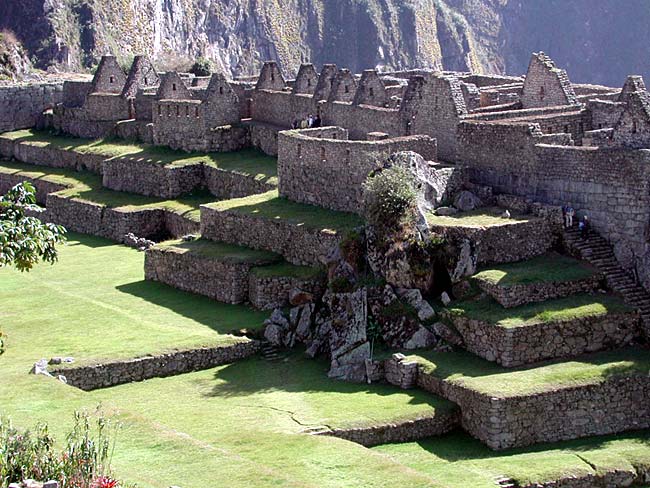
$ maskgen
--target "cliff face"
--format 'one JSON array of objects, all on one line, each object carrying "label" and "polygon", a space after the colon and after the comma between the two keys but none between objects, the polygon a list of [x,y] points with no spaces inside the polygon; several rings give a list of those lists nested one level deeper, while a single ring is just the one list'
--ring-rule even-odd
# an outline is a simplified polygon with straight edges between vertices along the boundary
[{"label": "cliff face", "polygon": [[525,71],[530,54],[533,50],[545,50],[577,80],[620,84],[628,72],[647,70],[650,7],[646,0],[463,0],[8,0],[0,3],[0,28],[12,29],[44,66],[55,61],[74,69],[92,66],[100,55],[111,52],[127,60],[135,53],[147,53],[168,68],[203,55],[213,59],[221,70],[237,75],[254,74],[263,60],[275,58],[289,75],[301,61],[311,61],[318,65],[329,61],[358,71],[364,68],[379,66],[394,69],[413,67],[440,67],[447,69],[519,74]]}]

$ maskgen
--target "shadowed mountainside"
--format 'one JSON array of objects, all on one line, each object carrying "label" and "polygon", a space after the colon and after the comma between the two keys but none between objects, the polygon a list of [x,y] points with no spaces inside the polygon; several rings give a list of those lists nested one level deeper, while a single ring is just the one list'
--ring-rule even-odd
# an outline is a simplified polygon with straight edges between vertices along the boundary
[{"label": "shadowed mountainside", "polygon": [[263,60],[275,58],[290,76],[302,60],[317,63],[333,62],[356,71],[370,67],[393,69],[424,67],[516,74],[525,72],[531,51],[544,50],[568,71],[574,81],[620,85],[628,73],[649,74],[650,44],[650,2],[642,0],[450,0],[117,0],[8,0],[0,3],[0,27],[13,30],[42,68],[55,62],[73,70],[93,66],[100,55],[110,52],[127,59],[134,54],[144,52],[154,57],[163,68],[176,67],[202,55],[214,60],[219,69],[234,75],[254,74]]}]

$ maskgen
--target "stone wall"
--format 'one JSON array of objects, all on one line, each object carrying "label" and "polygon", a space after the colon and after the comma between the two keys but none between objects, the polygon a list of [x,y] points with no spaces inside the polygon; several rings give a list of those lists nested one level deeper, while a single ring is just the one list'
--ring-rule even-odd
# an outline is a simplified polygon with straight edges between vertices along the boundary
[{"label": "stone wall", "polygon": [[291,291],[296,289],[310,293],[317,297],[322,296],[325,290],[325,282],[324,275],[319,275],[312,278],[301,278],[290,276],[270,276],[258,275],[253,269],[249,276],[249,301],[255,308],[263,310],[270,310],[289,306],[289,296]]},{"label": "stone wall", "polygon": [[320,265],[320,259],[328,254],[333,247],[339,244],[343,237],[335,231],[326,229],[313,229],[303,225],[293,224],[284,220],[260,217],[234,211],[219,211],[207,206],[201,206],[201,234],[204,238],[229,243],[260,250],[268,250],[284,256],[286,260],[294,264],[316,266]]},{"label": "stone wall", "polygon": [[145,258],[145,279],[164,283],[178,289],[202,295],[224,303],[238,304],[248,301],[249,295],[249,273],[251,268],[267,262],[263,260],[256,262],[236,262],[231,260],[209,257],[183,249],[170,246],[155,246],[146,251]]},{"label": "stone wall", "polygon": [[347,141],[347,134],[332,128],[329,133],[323,133],[324,129],[309,129],[301,131],[283,131],[279,135],[278,170],[280,194],[295,201],[316,205],[335,210],[360,213],[362,209],[363,197],[362,185],[372,171],[380,167],[391,154],[402,151],[414,151],[421,154],[427,160],[436,160],[436,142],[427,136],[414,136],[374,141]]},{"label": "stone wall", "polygon": [[203,175],[202,179],[205,186],[211,193],[220,199],[229,199],[242,197],[267,192],[276,188],[276,184],[265,179],[258,179],[255,174],[245,174],[233,171],[224,170],[207,164],[203,164],[202,169]]},{"label": "stone wall", "polygon": [[56,82],[29,83],[0,86],[0,132],[34,127],[40,123],[43,111],[52,107],[63,100],[63,81]]},{"label": "stone wall", "polygon": [[603,435],[650,427],[650,377],[646,375],[632,374],[625,376],[615,376],[596,384],[573,386],[527,395],[501,398],[483,394],[421,372],[418,376],[418,386],[427,391],[444,397],[458,404],[461,408],[463,428],[493,449],[498,450],[597,435]]},{"label": "stone wall", "polygon": [[507,221],[502,225],[483,227],[467,227],[431,225],[432,232],[448,239],[453,242],[461,242],[467,238],[470,242],[477,256],[478,265],[485,264],[515,262],[531,258],[545,253],[554,246],[558,239],[559,235],[555,226],[546,219],[534,217],[525,222]]},{"label": "stone wall", "polygon": [[626,268],[636,267],[646,287],[650,286],[650,276],[644,262],[646,254],[645,239],[650,211],[650,152],[642,150],[636,151],[611,148],[560,146],[548,144],[536,144],[542,137],[539,127],[513,126],[494,124],[465,123],[459,125],[459,139],[463,164],[467,166],[470,180],[476,183],[492,186],[498,192],[511,193],[549,204],[561,205],[570,202],[580,215],[588,214],[594,228],[613,244],[618,258]]},{"label": "stone wall", "polygon": [[105,156],[93,154],[84,154],[69,150],[64,149],[49,145],[43,145],[36,143],[30,143],[29,141],[21,142],[19,140],[12,143],[12,152],[11,156],[20,161],[29,164],[60,168],[64,168],[73,169],[77,171],[89,171],[100,175]]},{"label": "stone wall", "polygon": [[610,313],[604,316],[595,316],[563,321],[508,327],[460,316],[449,317],[463,339],[465,348],[476,355],[505,367],[514,367],[557,358],[569,359],[586,353],[619,348],[629,344],[640,335],[639,313],[630,313]]},{"label": "stone wall", "polygon": [[242,339],[233,344],[214,347],[179,351],[164,354],[110,362],[95,365],[70,367],[57,370],[51,372],[54,376],[61,375],[65,376],[68,384],[85,391],[89,391],[159,377],[167,377],[207,369],[241,360],[256,354],[259,349],[259,342],[250,340]]},{"label": "stone wall", "polygon": [[390,443],[396,443],[411,442],[430,437],[442,435],[449,432],[456,427],[459,422],[459,411],[455,409],[448,412],[440,413],[436,412],[433,416],[406,420],[398,420],[388,424],[383,424],[365,427],[339,428],[319,432],[318,435],[326,435],[348,440],[369,447]]},{"label": "stone wall", "polygon": [[106,160],[103,164],[102,179],[102,186],[117,191],[134,193],[144,195],[172,199],[191,192],[203,184],[203,164],[190,164],[182,166],[166,165],[154,162],[140,160],[136,157],[127,157]]},{"label": "stone wall", "polygon": [[568,296],[581,293],[586,293],[591,292],[599,287],[600,283],[605,278],[601,273],[595,273],[589,277],[575,280],[552,282],[540,282],[516,284],[504,286],[486,279],[474,278],[480,288],[494,299],[502,306],[506,308],[510,308],[525,304],[544,301]]}]

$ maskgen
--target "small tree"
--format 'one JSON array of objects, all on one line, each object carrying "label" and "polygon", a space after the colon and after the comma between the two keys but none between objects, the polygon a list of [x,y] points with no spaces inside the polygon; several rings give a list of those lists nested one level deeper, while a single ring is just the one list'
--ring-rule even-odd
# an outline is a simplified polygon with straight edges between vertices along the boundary
[{"label": "small tree", "polygon": [[43,223],[37,218],[25,215],[27,211],[42,212],[41,208],[36,205],[35,188],[28,182],[24,182],[15,186],[4,195],[0,197],[0,267],[12,266],[21,271],[28,271],[41,260],[52,264],[57,261],[57,252],[56,245],[65,242],[65,227],[49,223]]},{"label": "small tree", "polygon": [[212,63],[209,59],[202,57],[198,57],[190,69],[190,73],[192,73],[196,76],[210,76],[213,68]]},{"label": "small tree", "polygon": [[412,174],[402,166],[394,166],[368,177],[364,184],[364,208],[366,217],[372,225],[381,228],[390,228],[395,226],[412,213],[417,201],[417,195]]}]

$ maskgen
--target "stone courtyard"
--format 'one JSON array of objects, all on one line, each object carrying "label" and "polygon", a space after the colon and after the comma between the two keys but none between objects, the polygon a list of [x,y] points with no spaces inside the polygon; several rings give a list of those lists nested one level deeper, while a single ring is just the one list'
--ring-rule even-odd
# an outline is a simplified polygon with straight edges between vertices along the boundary
[{"label": "stone courtyard", "polygon": [[[418,446],[444,446],[453,435],[476,442],[485,457],[534,453],[550,443],[601,441],[638,435],[645,448],[650,424],[650,250],[648,243],[650,216],[650,97],[640,76],[631,76],[618,88],[574,83],[545,53],[534,53],[525,77],[422,70],[354,73],[334,65],[303,64],[292,77],[268,61],[255,80],[158,71],[146,57],[137,56],[127,74],[112,55],[103,57],[93,78],[0,88],[0,195],[25,180],[36,186],[40,220],[64,225],[94,259],[120,270],[121,262],[102,261],[102,248],[136,247],[141,281],[114,288],[164,309],[219,307],[218,318],[232,324],[215,337],[184,341],[181,329],[165,340],[154,315],[138,339],[114,326],[126,338],[106,354],[79,344],[73,364],[50,364],[29,398],[56,383],[57,395],[72,395],[76,402],[109,401],[140,419],[155,411],[151,421],[197,432],[192,448],[236,435],[226,429],[201,442],[200,424],[178,425],[156,398],[169,402],[170,411],[187,408],[199,423],[218,425],[220,416],[236,424],[237,396],[226,387],[246,389],[274,412],[290,412],[292,440],[279,440],[287,429],[260,439],[260,449],[271,449],[275,442],[297,443],[318,453],[310,462],[334,462],[336,446],[348,446],[353,459],[373,459],[389,480],[408,486],[594,487],[641,486],[650,481],[650,448],[625,465],[583,462],[581,468],[536,473],[532,478],[502,471],[457,484],[429,473],[430,456],[413,468],[408,461]],[[418,194],[412,221],[384,229],[365,212],[369,181],[393,170],[407,173]],[[258,474],[260,487],[275,479],[283,486],[383,486],[381,477],[352,470],[348,482],[305,483],[301,473],[275,471]],[[39,336],[28,363],[59,353]],[[221,486],[207,476],[196,482],[167,477],[167,486]],[[298,394],[308,395],[313,422],[300,421]],[[221,482],[237,475],[237,454],[230,453]],[[565,227],[563,205],[576,207],[575,226]],[[256,417],[244,407],[241,423],[248,432]],[[247,455],[254,459],[255,435],[247,433]],[[292,399],[271,398],[271,391],[287,388]],[[56,289],[56,268],[75,264],[65,260],[48,271]],[[169,297],[163,304],[147,292],[150,287]],[[202,396],[213,372],[219,386]],[[18,336],[13,310],[8,316],[9,330]],[[162,334],[155,348],[139,342]],[[577,228],[586,215],[591,223],[588,233]],[[320,122],[300,129],[300,122],[310,118]],[[364,390],[379,398],[364,404]],[[100,345],[102,331],[88,332]],[[217,414],[200,405],[205,398]],[[137,472],[122,459],[129,476]],[[89,246],[84,239],[106,239]],[[72,285],[69,296],[83,292]]]}]

